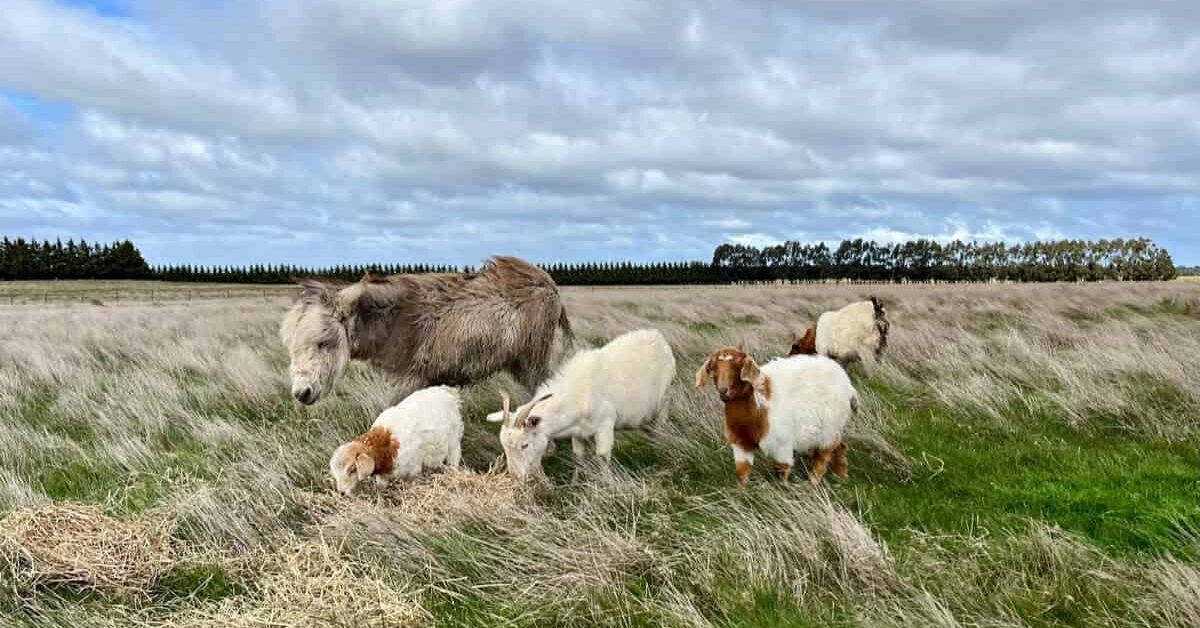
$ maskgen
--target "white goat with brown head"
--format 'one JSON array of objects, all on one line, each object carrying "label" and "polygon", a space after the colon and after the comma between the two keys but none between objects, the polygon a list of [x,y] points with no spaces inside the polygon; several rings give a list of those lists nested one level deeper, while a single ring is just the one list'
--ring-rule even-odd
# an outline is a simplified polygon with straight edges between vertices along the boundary
[{"label": "white goat with brown head", "polygon": [[370,430],[353,441],[343,444],[336,449],[330,460],[330,471],[339,492],[348,495],[358,483],[373,477],[378,485],[386,484],[388,478],[404,479],[414,477],[426,470],[443,466],[456,467],[460,465],[463,428],[459,391],[443,385],[418,390],[407,397],[399,404],[385,410],[376,418]]},{"label": "white goat with brown head", "polygon": [[774,360],[761,367],[740,348],[724,347],[716,351],[705,361],[696,374],[696,386],[701,387],[711,378],[724,405],[726,440],[732,447],[738,484],[747,484],[756,451],[761,451],[773,461],[775,469],[786,483],[797,452],[813,456],[809,479],[814,484],[818,484],[831,464],[835,474],[846,477],[848,470],[844,432],[857,407],[857,395],[844,369],[834,361],[820,356],[798,356]]}]

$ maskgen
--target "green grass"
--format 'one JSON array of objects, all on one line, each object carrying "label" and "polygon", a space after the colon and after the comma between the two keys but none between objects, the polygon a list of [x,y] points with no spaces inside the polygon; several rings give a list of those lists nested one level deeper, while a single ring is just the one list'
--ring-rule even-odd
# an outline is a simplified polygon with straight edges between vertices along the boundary
[{"label": "green grass", "polygon": [[184,563],[176,566],[164,575],[156,582],[153,594],[156,598],[167,600],[186,598],[209,601],[218,600],[246,593],[246,586],[219,564],[205,563]]},{"label": "green grass", "polygon": [[1197,555],[1197,547],[1185,532],[1200,527],[1200,452],[1192,444],[1148,441],[1123,433],[1079,431],[1049,417],[1024,416],[1008,427],[995,426],[984,420],[961,416],[939,407],[901,409],[889,440],[915,461],[915,477],[905,481],[884,470],[860,464],[852,481],[837,488],[843,499],[864,513],[866,521],[886,539],[903,544],[914,530],[934,534],[969,534],[1017,530],[1033,520],[1060,526],[1115,554]]}]

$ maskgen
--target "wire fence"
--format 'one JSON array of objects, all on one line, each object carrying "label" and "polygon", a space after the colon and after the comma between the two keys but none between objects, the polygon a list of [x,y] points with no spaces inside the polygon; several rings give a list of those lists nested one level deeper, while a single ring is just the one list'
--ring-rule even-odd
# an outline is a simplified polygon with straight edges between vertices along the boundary
[{"label": "wire fence", "polygon": [[265,301],[274,298],[296,298],[300,293],[299,286],[258,286],[184,287],[164,286],[149,288],[114,287],[110,288],[78,289],[0,288],[0,304],[14,305],[23,304],[39,304],[90,303],[95,305],[128,302],[173,303],[222,299],[260,299]]},{"label": "wire fence", "polygon": [[[123,303],[178,303],[210,301],[218,299],[260,299],[264,301],[282,298],[294,299],[299,296],[301,288],[295,285],[241,285],[194,287],[169,285],[144,288],[126,286],[102,287],[79,289],[55,289],[37,286],[5,286],[0,282],[0,305],[39,304],[65,304],[69,303],[101,305]],[[977,281],[948,281],[940,280],[918,281],[900,281],[841,279],[810,280],[743,281],[717,284],[644,284],[560,286],[567,291],[666,290],[716,289],[744,287],[769,288],[800,288],[808,286],[887,287],[916,286],[983,286],[1022,283],[1003,280]]]}]

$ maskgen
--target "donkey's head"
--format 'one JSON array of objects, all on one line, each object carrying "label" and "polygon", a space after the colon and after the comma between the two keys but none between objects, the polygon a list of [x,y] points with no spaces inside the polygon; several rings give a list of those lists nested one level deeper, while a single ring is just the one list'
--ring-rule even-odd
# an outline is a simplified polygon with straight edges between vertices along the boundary
[{"label": "donkey's head", "polygon": [[339,286],[315,281],[301,282],[303,291],[300,299],[286,315],[280,329],[280,339],[289,351],[292,394],[301,403],[311,405],[320,399],[324,393],[332,389],[334,383],[343,373],[350,359],[350,336],[352,309],[346,293],[352,291],[353,287],[339,290]]}]

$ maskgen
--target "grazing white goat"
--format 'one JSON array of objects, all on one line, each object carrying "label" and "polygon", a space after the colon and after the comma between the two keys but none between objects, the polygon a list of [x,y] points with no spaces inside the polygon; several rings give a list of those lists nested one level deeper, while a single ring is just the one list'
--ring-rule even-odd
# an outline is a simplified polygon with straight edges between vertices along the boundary
[{"label": "grazing white goat", "polygon": [[423,470],[444,466],[456,467],[460,465],[463,424],[460,409],[460,395],[456,389],[444,386],[435,386],[418,390],[396,405],[385,410],[376,418],[370,430],[353,441],[343,444],[336,449],[330,461],[330,470],[339,492],[348,495],[358,483],[372,476],[378,485],[386,485],[388,476],[403,479],[418,476]]},{"label": "grazing white goat", "polygon": [[802,336],[794,338],[789,355],[812,354],[827,356],[844,364],[859,359],[876,360],[886,345],[890,326],[884,306],[877,298],[871,296],[870,300],[855,302],[838,310],[823,313],[815,325],[811,325]]},{"label": "grazing white goat", "polygon": [[835,474],[846,478],[848,470],[844,432],[857,407],[857,395],[844,369],[834,361],[821,356],[799,356],[773,360],[760,368],[745,352],[732,346],[718,350],[707,359],[696,374],[696,386],[701,387],[711,378],[725,407],[725,438],[732,446],[738,483],[744,486],[748,480],[756,449],[768,456],[784,482],[788,480],[796,451],[813,455],[809,478],[814,486],[820,482],[831,462]]},{"label": "grazing white goat", "polygon": [[531,401],[517,408],[514,416],[509,410],[508,395],[503,393],[503,410],[488,415],[488,421],[503,421],[500,436],[509,472],[519,479],[542,472],[541,461],[551,440],[571,437],[577,477],[584,457],[588,439],[594,439],[595,451],[606,473],[614,442],[614,430],[644,428],[654,419],[664,419],[668,411],[666,392],[676,373],[675,359],[667,340],[658,330],[647,329],[628,332],[617,337],[601,348],[582,351],[571,357],[554,376],[539,387]]}]

